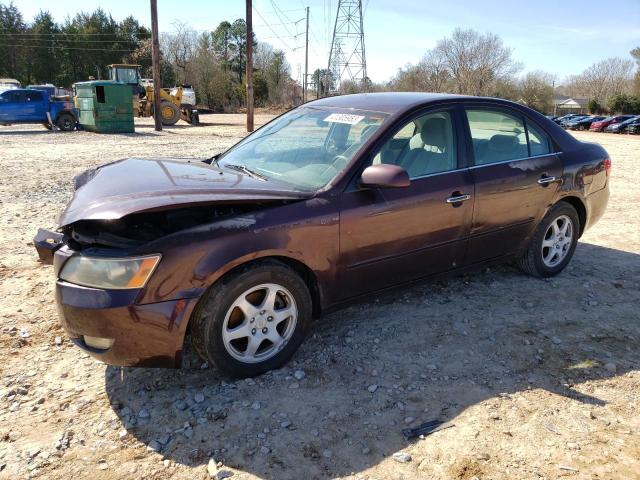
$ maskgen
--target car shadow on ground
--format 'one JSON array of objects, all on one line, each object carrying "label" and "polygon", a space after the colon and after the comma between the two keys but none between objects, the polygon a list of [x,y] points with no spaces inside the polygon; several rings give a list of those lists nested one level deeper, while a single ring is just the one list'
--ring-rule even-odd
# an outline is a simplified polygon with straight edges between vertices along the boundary
[{"label": "car shadow on ground", "polygon": [[61,134],[66,134],[71,132],[63,132],[55,131],[48,130],[43,128],[42,130],[14,130],[16,129],[8,130],[0,130],[0,136],[7,135],[38,135],[49,134],[51,135],[61,133]]},{"label": "car shadow on ground", "polygon": [[[371,302],[356,305],[326,316],[317,323],[293,361],[279,370],[251,380],[235,380],[223,377],[213,369],[201,369],[201,361],[188,352],[184,369],[178,371],[107,368],[105,380],[109,401],[132,437],[178,463],[193,466],[206,464],[210,457],[263,478],[307,478],[322,478],[347,475],[364,470],[408,446],[401,429],[435,419],[456,423],[458,415],[479,402],[532,389],[543,389],[594,409],[605,404],[605,400],[580,390],[586,381],[610,378],[640,368],[638,305],[640,301],[640,255],[581,243],[571,265],[559,276],[547,281],[526,277],[510,266],[500,266],[449,280],[423,283],[374,298]],[[293,374],[298,370],[305,372],[301,380]],[[543,426],[553,433],[555,427],[550,423]],[[438,441],[435,433],[426,441]]]}]

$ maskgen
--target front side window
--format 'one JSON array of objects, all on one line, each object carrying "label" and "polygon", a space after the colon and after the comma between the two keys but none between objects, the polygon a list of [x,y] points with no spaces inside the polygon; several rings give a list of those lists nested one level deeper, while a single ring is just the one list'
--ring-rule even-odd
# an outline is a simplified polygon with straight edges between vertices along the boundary
[{"label": "front side window", "polygon": [[385,143],[373,160],[373,164],[385,163],[398,165],[405,169],[411,179],[427,175],[457,169],[456,145],[451,114],[446,111],[442,111],[421,116],[404,125],[390,140]]},{"label": "front side window", "polygon": [[350,111],[346,112],[334,109],[317,107],[302,107],[291,111],[273,121],[246,138],[219,158],[220,166],[245,167],[257,173],[268,180],[281,181],[303,191],[314,191],[326,185],[344,169],[363,145],[383,123],[388,118],[386,114],[376,112],[358,111]]},{"label": "front side window", "polygon": [[525,158],[529,156],[528,151],[525,127],[521,118],[508,113],[493,110],[467,109],[467,115],[473,146],[475,161],[475,165],[483,165],[498,162]]},{"label": "front side window", "polygon": [[4,93],[4,98],[5,98],[7,102],[18,103],[23,102],[25,101],[25,97],[24,92],[9,91]]}]

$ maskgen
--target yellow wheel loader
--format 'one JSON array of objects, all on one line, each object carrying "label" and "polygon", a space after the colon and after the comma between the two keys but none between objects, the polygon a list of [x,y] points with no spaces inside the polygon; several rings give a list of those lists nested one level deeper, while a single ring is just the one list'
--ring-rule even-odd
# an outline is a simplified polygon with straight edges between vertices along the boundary
[{"label": "yellow wheel loader", "polygon": [[[141,66],[134,64],[113,64],[108,66],[110,80],[130,85],[132,89],[132,96],[134,115],[140,117],[153,117],[153,105],[154,85],[149,82],[141,83],[140,70]],[[195,95],[185,95],[184,87],[177,87],[170,93],[164,89],[160,89],[161,105],[160,103],[162,125],[173,125],[181,119],[194,126],[199,125],[199,115],[195,105]]]}]

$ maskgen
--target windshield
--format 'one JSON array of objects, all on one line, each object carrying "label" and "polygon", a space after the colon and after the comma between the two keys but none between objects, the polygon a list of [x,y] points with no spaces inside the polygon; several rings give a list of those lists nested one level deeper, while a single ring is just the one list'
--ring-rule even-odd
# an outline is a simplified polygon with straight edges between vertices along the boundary
[{"label": "windshield", "polygon": [[136,69],[132,68],[117,68],[117,81],[123,83],[134,84],[138,83],[138,74]]},{"label": "windshield", "polygon": [[298,108],[276,119],[245,139],[219,158],[219,166],[244,167],[267,179],[285,182],[300,190],[307,191],[314,191],[324,186],[343,170],[366,141],[380,127],[387,117],[384,113],[361,111],[343,111],[308,106]]}]

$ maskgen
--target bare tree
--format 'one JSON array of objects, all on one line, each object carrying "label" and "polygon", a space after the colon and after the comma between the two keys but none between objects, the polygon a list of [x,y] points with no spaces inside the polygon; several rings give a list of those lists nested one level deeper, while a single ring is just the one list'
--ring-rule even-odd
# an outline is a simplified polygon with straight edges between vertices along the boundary
[{"label": "bare tree", "polygon": [[518,83],[519,97],[517,100],[534,109],[543,112],[550,112],[553,104],[554,89],[553,85],[554,81],[553,75],[542,71],[534,71],[527,73]]},{"label": "bare tree", "polygon": [[592,65],[579,75],[569,77],[567,88],[574,95],[596,100],[601,104],[606,104],[609,98],[617,94],[627,94],[632,92],[633,85],[634,61],[613,57],[598,62]]},{"label": "bare tree", "polygon": [[512,59],[511,50],[505,47],[499,37],[493,34],[481,34],[473,30],[456,29],[451,36],[440,40],[434,49],[428,51],[418,64],[407,66],[399,71],[395,78],[390,83],[390,87],[399,90],[410,90],[439,92],[448,91],[456,93],[476,95],[490,95],[495,93],[501,85],[512,83],[512,78],[520,68],[519,64]]},{"label": "bare tree", "polygon": [[174,33],[167,34],[162,37],[162,49],[168,60],[173,66],[175,70],[178,83],[186,83],[191,82],[189,71],[189,67],[195,56],[198,43],[198,37],[196,31],[191,28],[188,24],[177,21],[172,24],[174,28]]},{"label": "bare tree", "polygon": [[502,41],[497,35],[489,33],[482,34],[470,29],[465,30],[455,29],[451,37],[440,40],[433,51],[437,55],[442,58],[442,63],[452,78],[451,87],[455,93],[478,95],[486,95],[490,94],[496,82],[514,75],[520,69],[520,65],[513,60],[511,50],[503,45]]}]

